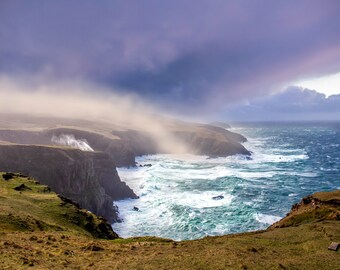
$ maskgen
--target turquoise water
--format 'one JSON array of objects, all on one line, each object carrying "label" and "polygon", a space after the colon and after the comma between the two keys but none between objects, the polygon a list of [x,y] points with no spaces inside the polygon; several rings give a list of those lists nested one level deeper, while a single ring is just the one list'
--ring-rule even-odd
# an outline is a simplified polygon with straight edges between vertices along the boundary
[{"label": "turquoise water", "polygon": [[[304,196],[317,191],[340,189],[340,129],[334,125],[316,124],[254,125],[234,128],[233,131],[243,134],[248,138],[248,142],[244,144],[247,149],[253,152],[251,160],[241,156],[213,159],[203,156],[177,155],[157,155],[140,157],[136,160],[141,164],[152,164],[152,167],[122,168],[118,169],[120,177],[141,197],[136,200],[125,200],[116,202],[123,222],[113,224],[113,229],[122,237],[149,235],[171,238],[177,240],[201,238],[208,235],[218,235],[264,229],[274,222],[285,216],[293,204],[297,202]],[[213,200],[214,196],[223,196],[222,200]],[[139,211],[134,211],[133,206],[138,207]]]}]

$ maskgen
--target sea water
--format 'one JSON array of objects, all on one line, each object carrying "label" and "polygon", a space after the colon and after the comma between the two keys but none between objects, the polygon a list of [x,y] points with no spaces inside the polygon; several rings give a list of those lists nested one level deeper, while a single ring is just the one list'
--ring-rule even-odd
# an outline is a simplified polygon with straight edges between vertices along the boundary
[{"label": "sea water", "polygon": [[251,231],[266,228],[286,215],[289,211],[292,205],[300,201],[302,197],[317,191],[340,189],[340,127],[333,124],[254,124],[231,129],[246,136],[248,140],[244,145],[252,154],[251,158],[239,155],[222,158],[210,158],[206,156],[180,155],[157,155],[138,157],[137,162],[142,165],[151,164],[151,167],[122,168],[118,169],[119,175],[138,195],[140,199],[116,201],[122,222],[113,224],[113,228],[121,237],[142,236],[158,236],[176,240],[195,239],[210,235],[219,235]]}]

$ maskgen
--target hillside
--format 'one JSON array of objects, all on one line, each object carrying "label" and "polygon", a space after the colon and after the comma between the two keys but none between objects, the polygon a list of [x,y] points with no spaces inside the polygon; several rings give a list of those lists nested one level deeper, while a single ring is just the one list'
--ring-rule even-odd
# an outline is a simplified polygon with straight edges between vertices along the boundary
[{"label": "hillside", "polygon": [[[32,179],[16,175],[12,178],[7,180],[0,174],[0,253],[0,269],[25,269],[31,267],[35,269],[152,269],[340,269],[340,252],[326,249],[331,242],[340,242],[340,207],[339,202],[340,190],[328,193],[317,193],[302,200],[298,205],[294,206],[290,214],[284,219],[267,230],[241,234],[212,237],[191,241],[176,242],[169,240],[150,237],[111,240],[99,239],[99,237],[111,238],[116,236],[107,230],[104,234],[92,233],[100,226],[102,220],[89,213],[61,200],[55,193],[48,191],[47,187],[38,184]],[[294,217],[295,223],[287,222],[288,217]],[[14,189],[22,184],[26,185],[18,191]],[[87,225],[88,220],[93,220],[92,225]],[[112,236],[106,237],[107,233]]]}]

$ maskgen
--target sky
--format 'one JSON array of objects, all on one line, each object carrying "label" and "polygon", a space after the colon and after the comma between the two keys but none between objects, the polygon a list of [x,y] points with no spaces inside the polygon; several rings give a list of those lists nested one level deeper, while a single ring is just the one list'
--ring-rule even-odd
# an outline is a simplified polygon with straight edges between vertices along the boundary
[{"label": "sky", "polygon": [[[13,79],[50,81],[73,80],[83,80],[109,88],[116,93],[136,95],[167,112],[179,115],[237,119],[251,107],[254,118],[263,118],[266,110],[278,103],[277,98],[282,98],[280,110],[276,113],[278,118],[293,117],[308,119],[315,118],[337,119],[336,111],[340,116],[340,101],[331,97],[340,93],[340,0],[281,0],[275,1],[217,0],[213,1],[191,0],[160,1],[156,0],[130,1],[99,0],[93,1],[71,0],[45,1],[1,0],[0,5],[0,76]],[[316,106],[310,106],[310,94],[315,90],[324,94],[312,101],[321,103]],[[294,107],[294,94],[299,99],[300,107]],[[252,107],[262,105],[262,110],[256,110]],[[329,102],[336,105],[324,106]],[[98,91],[94,86],[93,92]]]},{"label": "sky", "polygon": [[340,71],[339,73],[318,77],[311,78],[294,82],[294,85],[299,86],[304,88],[308,88],[313,89],[319,92],[326,94],[326,96],[336,95],[340,93]]}]

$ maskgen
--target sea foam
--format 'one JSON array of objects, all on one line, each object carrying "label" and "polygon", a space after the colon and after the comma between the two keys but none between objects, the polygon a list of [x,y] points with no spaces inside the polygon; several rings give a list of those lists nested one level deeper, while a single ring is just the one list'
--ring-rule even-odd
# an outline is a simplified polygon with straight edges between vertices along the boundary
[{"label": "sea foam", "polygon": [[[195,239],[210,235],[218,235],[264,229],[284,216],[290,210],[291,206],[299,201],[302,197],[317,191],[339,188],[337,173],[340,166],[340,153],[334,150],[333,146],[328,146],[327,142],[334,144],[339,144],[339,137],[325,129],[315,130],[309,134],[298,128],[290,129],[286,127],[274,129],[261,127],[249,129],[245,128],[239,129],[249,140],[243,145],[253,153],[250,157],[239,155],[216,158],[205,156],[181,155],[154,155],[139,157],[135,160],[142,165],[151,164],[151,166],[132,168],[118,168],[118,172],[122,180],[130,186],[140,198],[136,200],[125,200],[116,202],[119,208],[119,214],[125,222],[113,224],[113,229],[123,237],[133,236],[152,235],[180,240],[187,239]],[[326,140],[319,144],[314,143],[319,139]],[[134,207],[138,207],[139,211],[133,211]]]}]

